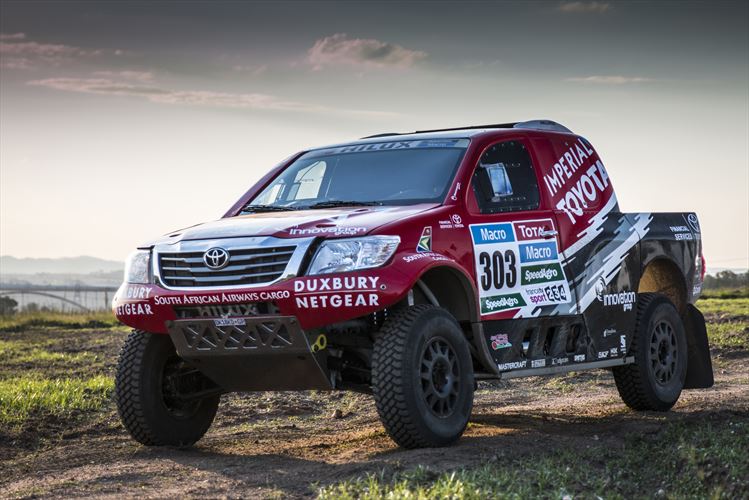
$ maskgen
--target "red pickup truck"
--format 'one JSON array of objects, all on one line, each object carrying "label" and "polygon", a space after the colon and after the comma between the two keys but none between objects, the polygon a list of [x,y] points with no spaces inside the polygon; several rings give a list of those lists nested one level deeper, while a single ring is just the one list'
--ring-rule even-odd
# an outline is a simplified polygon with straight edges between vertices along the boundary
[{"label": "red pickup truck", "polygon": [[443,446],[459,439],[470,417],[477,380],[543,375],[602,368],[612,371],[622,400],[634,410],[669,410],[684,389],[711,387],[713,378],[704,319],[696,307],[704,272],[699,221],[694,213],[622,213],[608,173],[590,142],[553,121],[535,121],[373,136],[353,142],[304,151],[285,160],[254,185],[218,220],[176,231],[140,247],[128,260],[124,282],[112,304],[119,320],[135,329],[123,347],[116,374],[116,397],[120,418],[134,439],[146,445],[190,445],[202,437],[212,423],[221,394],[232,391],[351,390],[372,393],[385,430],[403,447]]}]

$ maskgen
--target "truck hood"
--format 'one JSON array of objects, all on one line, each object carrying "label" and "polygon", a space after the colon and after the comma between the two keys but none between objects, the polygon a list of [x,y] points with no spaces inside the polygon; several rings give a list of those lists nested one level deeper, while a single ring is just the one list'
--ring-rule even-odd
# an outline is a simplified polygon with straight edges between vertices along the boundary
[{"label": "truck hood", "polygon": [[173,243],[189,240],[217,239],[233,237],[270,236],[281,238],[293,238],[317,236],[332,237],[348,237],[364,235],[385,224],[406,218],[439,206],[435,204],[417,204],[419,205],[399,206],[350,207],[327,209],[262,213],[224,218],[172,232],[159,239],[148,243],[147,246],[162,243]]}]

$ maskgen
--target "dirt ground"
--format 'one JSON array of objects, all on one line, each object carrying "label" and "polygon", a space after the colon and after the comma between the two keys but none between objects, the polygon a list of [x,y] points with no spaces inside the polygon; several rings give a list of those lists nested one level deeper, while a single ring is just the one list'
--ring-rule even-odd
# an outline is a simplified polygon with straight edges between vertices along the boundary
[{"label": "dirt ground", "polygon": [[[390,441],[379,422],[370,396],[350,393],[273,393],[224,396],[213,428],[195,447],[186,450],[142,447],[130,439],[119,423],[112,403],[92,415],[72,415],[64,419],[44,417],[29,420],[21,433],[0,433],[0,498],[98,496],[155,498],[168,497],[314,497],[316,487],[371,473],[392,473],[424,465],[438,472],[481,465],[501,457],[526,455],[554,448],[578,449],[593,446],[621,447],[625,436],[655,434],[670,423],[709,420],[721,422],[749,419],[749,350],[713,349],[716,385],[710,390],[685,391],[671,413],[632,413],[620,400],[609,371],[588,372],[556,378],[534,378],[481,384],[475,399],[473,418],[462,440],[448,449],[401,450]],[[75,332],[76,342],[67,343],[70,349],[91,349],[106,360],[101,369],[110,373],[123,332]]]}]

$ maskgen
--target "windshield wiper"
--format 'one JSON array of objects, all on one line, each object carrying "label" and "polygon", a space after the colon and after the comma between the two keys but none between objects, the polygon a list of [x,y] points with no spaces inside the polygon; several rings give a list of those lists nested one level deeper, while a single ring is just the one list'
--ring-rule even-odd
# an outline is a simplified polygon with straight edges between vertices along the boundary
[{"label": "windshield wiper", "polygon": [[283,206],[270,205],[256,204],[248,204],[243,207],[240,213],[246,213],[250,212],[254,213],[269,212],[288,211],[295,210],[299,209],[295,207]]},{"label": "windshield wiper", "polygon": [[349,206],[377,206],[384,205],[380,202],[374,201],[365,201],[343,200],[329,200],[312,204],[304,208],[308,209],[329,208]]}]

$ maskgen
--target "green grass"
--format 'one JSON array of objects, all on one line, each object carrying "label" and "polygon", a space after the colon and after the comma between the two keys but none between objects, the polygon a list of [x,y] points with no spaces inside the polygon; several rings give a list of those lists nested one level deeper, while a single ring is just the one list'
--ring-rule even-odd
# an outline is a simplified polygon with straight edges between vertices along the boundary
[{"label": "green grass", "polygon": [[700,299],[696,304],[697,308],[704,314],[715,314],[731,316],[749,316],[749,298],[740,298],[738,299]]},{"label": "green grass", "polygon": [[721,299],[749,298],[749,287],[745,287],[743,288],[733,288],[711,289],[703,289],[701,296],[702,299],[706,299],[710,298]]},{"label": "green grass", "polygon": [[99,312],[73,313],[41,312],[31,313],[21,313],[5,316],[0,316],[0,331],[18,332],[30,329],[44,329],[53,328],[76,329],[105,328],[114,328],[121,325],[110,311],[97,311]]},{"label": "green grass", "polygon": [[385,473],[352,479],[317,489],[320,499],[415,499],[438,498],[466,499],[503,498],[562,498],[567,495],[580,498],[641,498],[657,496],[668,498],[737,498],[749,492],[749,421],[738,419],[734,421],[680,423],[664,424],[664,429],[654,436],[629,435],[622,446],[597,446],[545,451],[516,458],[501,456],[481,467],[437,474],[423,467],[388,477]]},{"label": "green grass", "polygon": [[722,323],[710,323],[707,325],[708,337],[711,347],[749,349],[749,321],[729,321]]},{"label": "green grass", "polygon": [[109,401],[113,387],[113,378],[99,375],[84,379],[65,378],[61,379],[47,379],[33,376],[20,376],[0,381],[0,426],[7,426],[12,427],[23,423],[33,415],[42,415],[64,416],[75,410],[97,410],[101,408]]}]

